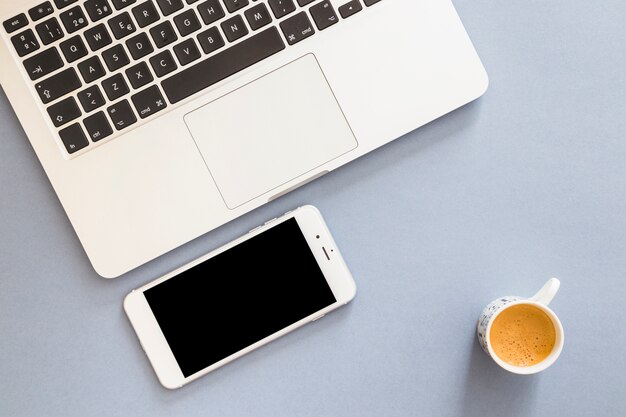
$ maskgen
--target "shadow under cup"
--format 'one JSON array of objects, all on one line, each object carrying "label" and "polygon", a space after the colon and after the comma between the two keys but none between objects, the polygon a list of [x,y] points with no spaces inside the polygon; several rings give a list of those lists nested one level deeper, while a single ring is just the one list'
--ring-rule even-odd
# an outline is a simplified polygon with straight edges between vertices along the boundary
[{"label": "shadow under cup", "polygon": [[[518,374],[533,374],[544,370],[553,364],[559,356],[562,350],[564,342],[564,334],[562,325],[560,321],[553,311],[548,307],[538,302],[527,300],[521,300],[510,303],[499,311],[492,317],[486,330],[487,349],[489,354],[497,364],[506,370]],[[555,338],[554,345],[550,353],[541,361],[533,365],[527,366],[517,366],[507,362],[497,355],[492,345],[491,338],[491,328],[500,314],[518,305],[524,305],[531,306],[545,313],[551,321],[555,332]]]}]

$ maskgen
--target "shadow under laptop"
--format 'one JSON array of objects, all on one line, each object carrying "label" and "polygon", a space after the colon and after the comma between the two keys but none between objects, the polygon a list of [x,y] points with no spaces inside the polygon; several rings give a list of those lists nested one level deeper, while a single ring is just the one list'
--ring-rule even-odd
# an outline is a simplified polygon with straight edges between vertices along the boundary
[{"label": "shadow under laptop", "polygon": [[536,405],[536,395],[540,384],[541,374],[529,375],[516,375],[502,369],[483,352],[474,334],[472,339],[470,361],[464,381],[465,389],[457,415],[462,416],[472,416],[487,415],[512,417],[533,415]]}]

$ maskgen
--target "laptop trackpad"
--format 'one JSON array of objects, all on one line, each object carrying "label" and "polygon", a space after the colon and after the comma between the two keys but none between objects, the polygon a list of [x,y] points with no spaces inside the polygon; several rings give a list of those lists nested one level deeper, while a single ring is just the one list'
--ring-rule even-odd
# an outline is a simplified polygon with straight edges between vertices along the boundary
[{"label": "laptop trackpad", "polygon": [[184,119],[228,207],[232,209],[295,179],[305,180],[317,174],[316,168],[357,147],[357,142],[315,57],[309,54],[258,79],[206,105],[187,114]]}]

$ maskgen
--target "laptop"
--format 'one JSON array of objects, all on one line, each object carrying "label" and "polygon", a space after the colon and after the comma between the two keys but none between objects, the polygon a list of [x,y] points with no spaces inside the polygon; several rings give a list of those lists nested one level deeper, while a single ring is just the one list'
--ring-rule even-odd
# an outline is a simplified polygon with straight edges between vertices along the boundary
[{"label": "laptop", "polygon": [[487,75],[450,0],[54,0],[0,2],[0,81],[95,270],[103,277],[114,278],[349,162],[482,95],[488,84]]}]

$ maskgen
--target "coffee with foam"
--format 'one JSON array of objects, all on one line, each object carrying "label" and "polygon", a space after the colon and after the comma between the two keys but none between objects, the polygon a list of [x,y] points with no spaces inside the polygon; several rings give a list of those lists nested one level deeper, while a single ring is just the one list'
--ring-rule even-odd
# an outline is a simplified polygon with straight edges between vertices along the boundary
[{"label": "coffee with foam", "polygon": [[530,304],[517,304],[502,311],[495,319],[491,326],[489,337],[492,349],[499,358],[511,365],[521,367],[526,367],[538,364],[549,356],[555,346],[556,336],[556,331],[552,320],[544,311]]}]

